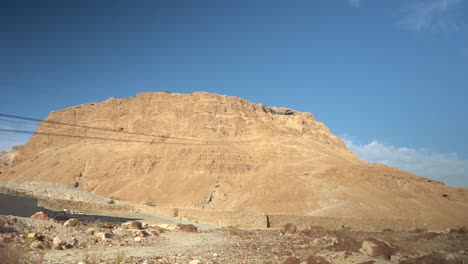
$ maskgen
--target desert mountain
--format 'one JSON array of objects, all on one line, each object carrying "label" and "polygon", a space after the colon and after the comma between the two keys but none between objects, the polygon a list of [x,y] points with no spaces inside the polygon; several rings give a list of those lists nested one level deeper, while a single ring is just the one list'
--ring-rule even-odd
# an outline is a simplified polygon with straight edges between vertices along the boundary
[{"label": "desert mountain", "polygon": [[345,144],[311,114],[284,108],[278,108],[252,103],[240,98],[206,93],[180,94],[159,92],[138,94],[135,98],[121,99],[112,98],[100,103],[85,104],[53,112],[39,125],[37,132],[24,146],[16,149],[16,156],[0,168],[0,180],[39,181],[61,182],[103,195],[136,202],[152,201],[159,206],[193,207],[212,209],[343,217],[408,218],[419,222],[447,226],[468,224],[468,190],[452,187],[393,168],[364,162],[346,148]]}]

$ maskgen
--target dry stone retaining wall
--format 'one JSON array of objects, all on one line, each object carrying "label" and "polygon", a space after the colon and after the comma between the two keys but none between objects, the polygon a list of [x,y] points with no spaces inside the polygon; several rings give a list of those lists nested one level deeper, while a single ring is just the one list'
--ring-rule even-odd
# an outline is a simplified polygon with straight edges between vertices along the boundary
[{"label": "dry stone retaining wall", "polygon": [[288,223],[292,223],[299,228],[305,228],[311,226],[320,226],[326,229],[336,230],[337,229],[349,228],[353,230],[372,231],[382,231],[383,229],[402,230],[414,230],[416,227],[413,220],[397,218],[388,218],[383,219],[375,218],[340,218],[330,217],[308,216],[282,215],[268,215],[268,223],[270,228],[281,228]]},{"label": "dry stone retaining wall", "polygon": [[129,205],[104,204],[96,203],[91,203],[82,201],[62,200],[55,199],[51,200],[45,199],[38,199],[38,206],[51,210],[62,210],[66,209],[81,210],[89,212],[98,212],[107,211],[111,212],[116,211],[125,212],[129,212],[133,210],[133,206]]},{"label": "dry stone retaining wall", "polygon": [[354,230],[371,231],[382,231],[383,229],[402,230],[413,230],[416,228],[414,220],[396,218],[390,219],[364,218],[365,219],[310,216],[284,215],[274,214],[268,215],[250,212],[239,212],[190,208],[146,207],[141,209],[155,213],[170,216],[176,216],[190,219],[196,221],[214,224],[221,226],[233,226],[241,228],[282,228],[285,224],[290,223],[294,224],[299,228],[305,228],[311,226],[320,226],[332,230],[347,228]]}]

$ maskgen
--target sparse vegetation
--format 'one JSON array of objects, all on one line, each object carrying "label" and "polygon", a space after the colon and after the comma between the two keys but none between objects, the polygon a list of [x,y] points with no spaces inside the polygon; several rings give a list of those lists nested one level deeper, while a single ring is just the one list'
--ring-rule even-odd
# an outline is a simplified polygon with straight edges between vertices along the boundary
[{"label": "sparse vegetation", "polygon": [[124,262],[126,258],[125,259],[125,254],[123,252],[119,252],[115,255],[115,259],[114,263],[117,264],[119,264],[124,263]]},{"label": "sparse vegetation", "polygon": [[106,203],[111,204],[115,204],[116,203],[114,199],[111,199]]},{"label": "sparse vegetation", "polygon": [[90,254],[88,251],[86,251],[83,256],[81,262],[83,262],[85,264],[99,264],[101,262],[99,254],[95,252],[95,253]]},{"label": "sparse vegetation", "polygon": [[9,244],[0,244],[0,260],[2,264],[38,264],[43,262],[43,254],[37,255],[23,247],[19,247],[15,245]]},{"label": "sparse vegetation", "polygon": [[143,204],[143,205],[148,206],[154,207],[155,205],[156,204],[150,201],[145,201]]}]

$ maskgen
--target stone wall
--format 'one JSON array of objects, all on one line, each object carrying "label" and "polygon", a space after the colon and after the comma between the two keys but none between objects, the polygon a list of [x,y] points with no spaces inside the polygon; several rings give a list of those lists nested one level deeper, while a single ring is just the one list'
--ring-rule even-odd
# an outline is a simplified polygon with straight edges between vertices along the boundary
[{"label": "stone wall", "polygon": [[200,222],[205,222],[215,224],[219,226],[233,226],[241,228],[267,228],[267,219],[264,215],[255,213],[243,212],[222,211],[214,210],[194,209],[178,208],[178,216],[191,219],[196,220]]},{"label": "stone wall", "polygon": [[53,200],[43,199],[38,199],[38,206],[51,210],[60,211],[67,209],[70,210],[80,210],[88,212],[100,212],[104,211],[111,212],[115,211],[124,212],[129,212],[133,211],[133,206],[129,205],[105,204],[94,203],[90,203],[82,201],[63,200],[59,200],[55,199]]},{"label": "stone wall", "polygon": [[413,220],[397,218],[380,219],[376,218],[364,218],[360,219],[356,218],[340,218],[330,217],[308,216],[282,215],[267,215],[269,228],[282,228],[286,223],[291,223],[295,225],[299,228],[305,228],[311,226],[320,226],[330,230],[334,230],[348,228],[352,230],[373,231],[382,231],[383,229],[402,230],[413,230],[416,228],[415,223]]},{"label": "stone wall", "polygon": [[250,212],[240,212],[186,208],[154,207],[140,207],[141,210],[168,216],[175,216],[189,219],[195,221],[213,224],[220,226],[233,226],[241,228],[261,229],[264,228],[281,228],[288,223],[292,223],[299,228],[305,228],[311,226],[320,226],[332,230],[347,228],[354,230],[371,231],[382,231],[383,229],[402,230],[412,230],[416,228],[414,220],[396,218],[392,219],[385,219],[367,218],[363,219],[349,218],[340,218],[312,216],[282,215],[276,214],[268,215]]}]

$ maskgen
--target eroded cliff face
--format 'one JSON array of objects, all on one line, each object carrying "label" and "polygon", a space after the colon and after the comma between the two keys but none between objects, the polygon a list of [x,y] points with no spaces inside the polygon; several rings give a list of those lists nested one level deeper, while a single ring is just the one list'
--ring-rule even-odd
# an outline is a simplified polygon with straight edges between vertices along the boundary
[{"label": "eroded cliff face", "polygon": [[[313,139],[330,147],[350,154],[345,145],[339,138],[331,134],[328,128],[322,123],[316,121],[312,114],[299,112],[284,108],[269,107],[264,105],[251,103],[241,98],[224,96],[200,92],[192,94],[162,93],[146,93],[138,94],[135,98],[123,99],[111,98],[101,103],[92,103],[69,108],[51,113],[46,120],[51,123],[41,123],[38,132],[61,132],[70,134],[96,137],[103,136],[114,136],[119,139],[140,140],[161,140],[167,138],[183,137],[187,143],[190,139],[212,141],[219,144],[223,141],[249,141],[278,136]],[[76,143],[77,138],[59,138],[55,136],[46,137],[42,134],[39,140],[36,136],[28,143],[27,148],[32,149],[41,148],[48,146]],[[83,126],[97,127],[125,133],[109,133],[105,130],[88,129]],[[53,122],[73,124],[79,126],[61,126]]]},{"label": "eroded cliff face", "polygon": [[402,217],[443,224],[467,223],[468,201],[466,189],[451,188],[397,169],[365,163],[348,150],[343,142],[331,133],[325,125],[316,121],[312,114],[251,103],[241,98],[205,93],[184,94],[162,93],[141,93],[134,98],[122,99],[112,98],[101,103],[87,104],[53,112],[40,125],[37,132],[14,159],[13,165],[0,169],[0,179],[47,181],[61,182],[101,194],[135,202],[151,201],[160,206],[197,207],[230,210],[346,217]]}]

